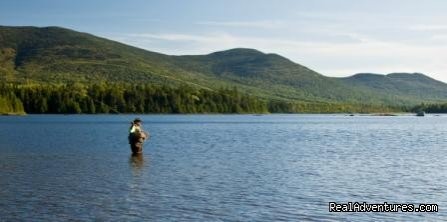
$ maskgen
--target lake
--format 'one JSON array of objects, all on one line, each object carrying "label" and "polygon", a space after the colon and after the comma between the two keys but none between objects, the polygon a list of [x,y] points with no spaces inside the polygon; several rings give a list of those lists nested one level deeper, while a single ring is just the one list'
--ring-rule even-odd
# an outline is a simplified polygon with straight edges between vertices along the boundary
[{"label": "lake", "polygon": [[[103,115],[28,115],[28,116],[0,116],[0,221],[54,221],[61,220],[142,221],[335,221],[339,220],[362,221],[388,220],[393,221],[424,220],[435,221],[447,220],[447,116],[428,116],[424,117],[402,116],[393,117],[328,115]],[[355,213],[329,212],[328,202],[346,203],[351,202],[384,203],[431,203],[439,205],[439,213],[372,213]],[[151,139],[145,145],[143,155],[132,157],[127,139],[128,123],[136,117],[142,118],[144,129],[150,131]]]}]

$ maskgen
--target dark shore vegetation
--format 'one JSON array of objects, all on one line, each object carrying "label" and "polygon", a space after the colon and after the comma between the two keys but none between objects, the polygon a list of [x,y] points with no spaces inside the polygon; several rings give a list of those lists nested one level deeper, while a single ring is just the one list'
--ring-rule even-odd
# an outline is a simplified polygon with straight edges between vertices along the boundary
[{"label": "dark shore vegetation", "polygon": [[386,112],[399,112],[400,108],[378,105],[331,103],[302,103],[263,99],[240,92],[237,88],[229,89],[224,88],[217,90],[198,89],[184,85],[173,87],[154,85],[139,85],[111,83],[106,83],[86,85],[78,83],[64,85],[44,85],[4,84],[0,84],[0,97],[1,113],[56,114],[82,114],[109,113],[113,114],[128,113],[346,113],[350,112],[363,113]]},{"label": "dark shore vegetation", "polygon": [[436,103],[426,104],[424,103],[413,107],[410,111],[413,112],[420,112],[422,111],[428,113],[447,113],[447,103]]}]

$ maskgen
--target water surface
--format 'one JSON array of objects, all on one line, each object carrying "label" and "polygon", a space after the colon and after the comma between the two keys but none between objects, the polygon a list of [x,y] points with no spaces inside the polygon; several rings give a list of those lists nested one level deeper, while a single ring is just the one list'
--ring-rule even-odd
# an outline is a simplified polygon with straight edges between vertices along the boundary
[{"label": "water surface", "polygon": [[[22,117],[0,117],[0,221],[108,220],[127,221],[279,221],[388,220],[392,221],[425,220],[445,220],[447,205],[447,116],[431,116],[420,118],[410,116],[388,117],[324,115],[140,115],[152,137],[145,146],[143,156],[132,156],[127,141],[128,123],[137,116],[119,115],[31,115]],[[355,201],[373,203],[435,203],[439,205],[439,213],[328,213],[328,204],[332,201],[343,203]]]}]

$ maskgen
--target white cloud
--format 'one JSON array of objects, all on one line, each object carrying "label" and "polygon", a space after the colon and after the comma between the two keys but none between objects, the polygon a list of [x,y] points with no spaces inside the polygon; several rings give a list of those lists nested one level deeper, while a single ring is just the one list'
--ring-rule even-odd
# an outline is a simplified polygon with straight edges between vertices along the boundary
[{"label": "white cloud", "polygon": [[128,34],[129,37],[144,38],[150,39],[154,39],[168,41],[194,41],[198,42],[209,41],[210,37],[209,36],[193,35],[174,33],[160,34],[158,34],[144,33],[142,34]]},{"label": "white cloud", "polygon": [[411,26],[409,28],[410,30],[421,31],[447,31],[447,24],[435,24],[437,25],[431,24],[421,24],[417,25]]},{"label": "white cloud", "polygon": [[438,41],[436,42],[443,41],[447,42],[447,34],[439,34],[431,36],[431,40]]},{"label": "white cloud", "polygon": [[272,29],[281,28],[285,26],[287,24],[283,21],[275,20],[263,20],[261,21],[207,21],[197,22],[195,23],[199,25],[216,26],[232,27],[245,28],[255,28]]}]

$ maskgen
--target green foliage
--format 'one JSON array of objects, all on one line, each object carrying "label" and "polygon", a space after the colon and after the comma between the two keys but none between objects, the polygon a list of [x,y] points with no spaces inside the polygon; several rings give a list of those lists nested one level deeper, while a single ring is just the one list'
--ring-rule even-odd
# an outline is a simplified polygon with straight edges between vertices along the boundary
[{"label": "green foliage", "polygon": [[221,89],[214,91],[193,88],[185,85],[174,88],[172,87],[152,85],[145,85],[137,86],[129,84],[104,84],[82,85],[79,84],[75,85],[63,85],[59,86],[49,85],[18,85],[9,88],[23,101],[24,110],[28,113],[69,113],[73,114],[86,113],[92,114],[97,113],[264,113],[268,112],[266,102],[245,94],[241,94],[237,89]]},{"label": "green foliage", "polygon": [[382,105],[360,104],[336,103],[298,103],[279,101],[270,101],[268,104],[268,108],[269,112],[274,113],[379,113],[400,112],[405,111],[403,107]]},{"label": "green foliage", "polygon": [[424,102],[442,102],[447,100],[447,86],[446,84],[419,73],[393,73],[388,75],[374,74],[359,74],[346,78],[341,79],[354,87],[363,91],[374,93],[377,92],[388,95],[386,102],[387,104],[416,105],[415,101]]},{"label": "green foliage", "polygon": [[0,114],[24,114],[24,108],[21,101],[17,98],[13,92],[10,87],[8,87],[5,85],[0,85]]},{"label": "green foliage", "polygon": [[47,113],[85,114],[106,113],[118,114],[123,113],[336,113],[357,112],[361,113],[402,111],[402,109],[385,106],[358,104],[326,103],[302,103],[273,100],[267,101],[242,93],[236,88],[231,89],[223,88],[216,90],[199,89],[185,85],[174,87],[161,86],[150,84],[145,85],[121,84],[116,83],[108,84],[103,83],[99,84],[84,85],[76,83],[65,85],[0,85],[1,93],[6,99],[0,100],[2,107],[2,112],[8,113],[15,112],[23,112],[40,114]]},{"label": "green foliage", "polygon": [[426,104],[424,104],[423,102],[422,104],[415,106],[410,109],[410,111],[416,113],[420,111],[423,111],[427,113],[447,113],[447,103]]}]

